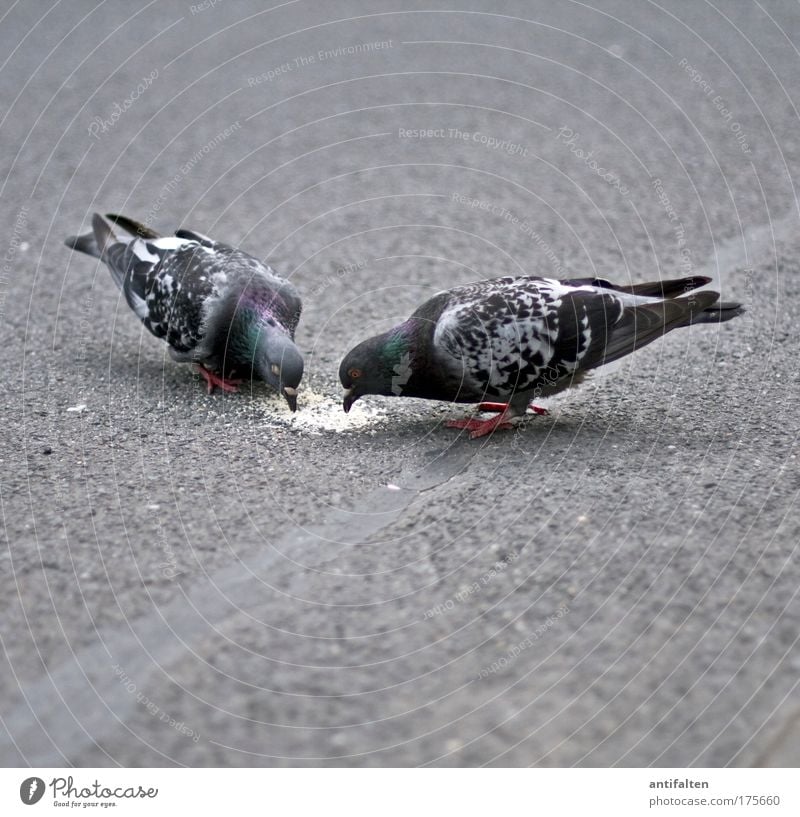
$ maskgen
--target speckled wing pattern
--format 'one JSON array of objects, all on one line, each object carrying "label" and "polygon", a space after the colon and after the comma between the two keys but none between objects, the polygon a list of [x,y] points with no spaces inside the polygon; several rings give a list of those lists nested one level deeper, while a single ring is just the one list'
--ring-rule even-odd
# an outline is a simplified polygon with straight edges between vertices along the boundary
[{"label": "speckled wing pattern", "polygon": [[165,339],[176,352],[186,353],[196,348],[204,337],[207,324],[231,292],[241,292],[256,280],[260,287],[281,294],[274,301],[275,316],[292,336],[300,316],[300,299],[292,286],[257,259],[241,251],[188,230],[178,230],[175,237],[139,238],[115,243],[106,248],[105,259],[128,303],[152,334]]},{"label": "speckled wing pattern", "polygon": [[471,386],[475,394],[507,399],[512,393],[522,393],[537,388],[557,392],[555,384],[602,363],[610,331],[622,318],[626,301],[652,300],[613,292],[592,286],[574,286],[551,279],[527,277],[505,277],[481,282],[453,289],[436,325],[433,342],[442,360],[448,361],[452,371],[460,370],[467,386]]}]

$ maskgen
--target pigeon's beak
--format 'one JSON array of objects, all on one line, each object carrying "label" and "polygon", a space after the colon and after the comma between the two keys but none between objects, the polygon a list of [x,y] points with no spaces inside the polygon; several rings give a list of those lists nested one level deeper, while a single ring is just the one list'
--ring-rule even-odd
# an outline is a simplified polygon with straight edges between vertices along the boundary
[{"label": "pigeon's beak", "polygon": [[290,387],[283,387],[282,392],[288,404],[291,411],[296,413],[297,409],[297,389]]},{"label": "pigeon's beak", "polygon": [[359,397],[353,392],[355,391],[353,387],[345,390],[343,398],[343,408],[346,414],[348,413],[353,404]]}]

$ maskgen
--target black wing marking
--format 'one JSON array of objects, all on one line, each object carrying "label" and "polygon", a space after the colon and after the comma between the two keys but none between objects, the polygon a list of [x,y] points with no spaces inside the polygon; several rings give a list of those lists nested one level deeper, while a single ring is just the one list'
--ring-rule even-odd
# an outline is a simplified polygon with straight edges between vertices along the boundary
[{"label": "black wing marking", "polygon": [[602,278],[593,278],[562,280],[562,284],[575,287],[588,286],[611,290],[617,292],[649,297],[664,298],[674,298],[711,283],[712,279],[705,276],[692,276],[683,278],[626,285],[619,285]]},{"label": "black wing marking", "polygon": [[187,229],[180,228],[175,233],[175,237],[193,241],[209,249],[230,252],[235,252],[235,249],[231,246],[210,238],[201,233]]},{"label": "black wing marking", "polygon": [[157,239],[161,235],[151,228],[125,216],[114,214],[106,214],[106,218],[113,223],[125,230],[133,236],[142,238]]}]

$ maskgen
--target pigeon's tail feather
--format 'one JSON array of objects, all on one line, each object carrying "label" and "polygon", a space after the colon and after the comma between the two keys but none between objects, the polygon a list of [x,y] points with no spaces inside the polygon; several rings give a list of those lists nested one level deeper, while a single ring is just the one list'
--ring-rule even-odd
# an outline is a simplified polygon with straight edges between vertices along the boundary
[{"label": "pigeon's tail feather", "polygon": [[740,303],[727,301],[718,301],[711,306],[698,313],[694,313],[686,325],[704,323],[716,323],[728,321],[745,313],[746,311],[745,307]]},{"label": "pigeon's tail feather", "polygon": [[[706,276],[691,276],[681,278],[623,286],[615,285],[601,279],[596,279],[597,285],[612,288],[618,291],[638,296],[653,297],[676,300],[683,295],[711,283],[712,279]],[[702,295],[711,294],[716,299],[713,304],[698,311],[693,308],[685,322],[678,324],[687,326],[692,324],[724,322],[743,314],[745,309],[739,302],[719,301],[719,294],[711,292]],[[687,305],[694,306],[700,293],[685,298]]]},{"label": "pigeon's tail feather", "polygon": [[87,234],[70,236],[64,240],[65,245],[71,249],[76,251],[85,253],[96,258],[100,258],[100,252],[92,232]]},{"label": "pigeon's tail feather", "polygon": [[105,250],[109,244],[116,241],[116,237],[110,227],[99,214],[95,213],[92,219],[93,232],[84,235],[70,236],[65,240],[65,244],[72,249],[101,259]]},{"label": "pigeon's tail feather", "polygon": [[718,304],[719,294],[712,291],[696,292],[687,297],[666,299],[659,302],[641,304],[625,309],[619,323],[611,329],[602,357],[593,364],[591,368],[613,362],[654,341],[673,329],[698,323],[721,320],[711,316],[721,310]]},{"label": "pigeon's tail feather", "polygon": [[117,242],[117,238],[109,225],[99,214],[95,213],[92,220],[92,225],[94,233],[94,239],[97,250],[97,257],[103,259],[106,252],[111,245]]},{"label": "pigeon's tail feather", "polygon": [[618,291],[627,292],[634,295],[664,298],[676,298],[710,283],[712,279],[705,276],[693,276],[688,277],[615,287]]},{"label": "pigeon's tail feather", "polygon": [[162,237],[159,233],[152,229],[132,219],[125,216],[108,213],[106,218],[132,235],[136,237],[148,239],[156,239]]}]

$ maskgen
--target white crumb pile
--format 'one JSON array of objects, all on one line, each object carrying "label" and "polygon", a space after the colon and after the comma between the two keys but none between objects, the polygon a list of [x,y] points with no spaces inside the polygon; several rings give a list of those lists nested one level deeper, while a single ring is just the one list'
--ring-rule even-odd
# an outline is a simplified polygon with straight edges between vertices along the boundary
[{"label": "white crumb pile", "polygon": [[301,387],[298,397],[298,411],[292,415],[289,411],[284,398],[278,395],[270,396],[265,403],[265,419],[272,425],[291,428],[304,432],[315,434],[361,430],[381,425],[387,418],[384,411],[359,401],[353,405],[349,413],[344,413],[341,396],[334,397]]}]

